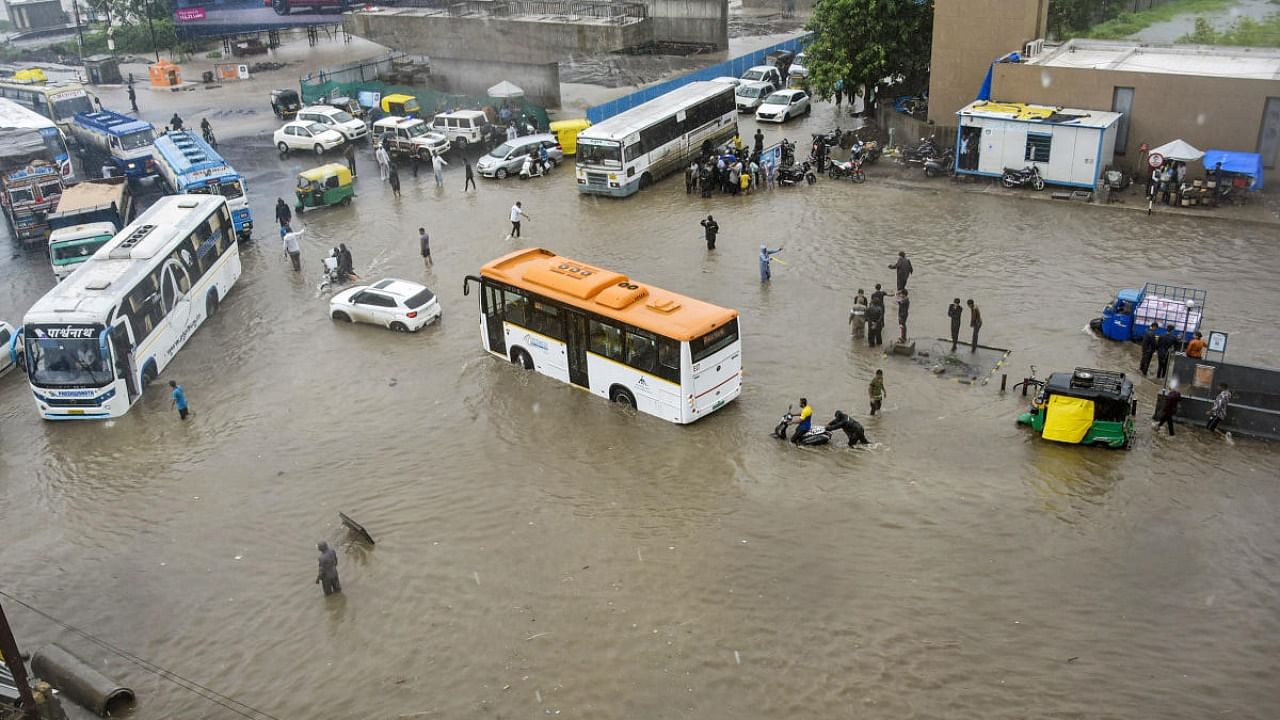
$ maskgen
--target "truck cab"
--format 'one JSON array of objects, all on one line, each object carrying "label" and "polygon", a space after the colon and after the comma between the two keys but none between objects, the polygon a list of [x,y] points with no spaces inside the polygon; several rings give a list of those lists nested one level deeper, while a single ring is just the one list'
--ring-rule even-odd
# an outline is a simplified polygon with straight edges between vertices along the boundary
[{"label": "truck cab", "polygon": [[1154,321],[1158,326],[1157,335],[1167,334],[1171,325],[1175,336],[1182,343],[1189,342],[1201,325],[1207,296],[1207,291],[1157,283],[1146,283],[1141,289],[1127,288],[1118,291],[1114,300],[1103,309],[1102,316],[1091,321],[1090,326],[1108,339],[1126,341],[1141,341]]},{"label": "truck cab", "polygon": [[49,255],[53,272],[59,281],[63,280],[111,239],[118,230],[111,222],[95,222],[61,228],[52,232],[49,239]]}]

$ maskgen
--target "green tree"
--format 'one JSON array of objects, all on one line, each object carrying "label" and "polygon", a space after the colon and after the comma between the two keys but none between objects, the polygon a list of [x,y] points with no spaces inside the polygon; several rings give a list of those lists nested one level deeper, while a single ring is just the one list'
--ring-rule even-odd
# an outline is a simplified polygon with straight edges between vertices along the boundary
[{"label": "green tree", "polygon": [[819,0],[808,26],[814,33],[814,40],[806,49],[810,86],[816,95],[829,99],[840,82],[851,88],[864,88],[868,111],[873,107],[881,86],[888,81],[900,85],[909,92],[927,88],[934,6],[932,0]]}]

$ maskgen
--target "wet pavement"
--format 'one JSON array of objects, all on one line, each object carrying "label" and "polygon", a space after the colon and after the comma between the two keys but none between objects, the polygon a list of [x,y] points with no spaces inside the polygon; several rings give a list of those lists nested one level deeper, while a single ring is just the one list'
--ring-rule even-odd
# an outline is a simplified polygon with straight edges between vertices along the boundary
[{"label": "wet pavement", "polygon": [[[1280,262],[1273,229],[949,191],[872,168],[864,185],[827,181],[743,197],[690,198],[675,177],[625,201],[580,197],[566,167],[541,180],[484,181],[468,194],[455,159],[443,190],[403,172],[404,197],[394,200],[364,150],[353,206],[306,213],[302,274],[292,272],[270,228],[272,205],[313,158],[279,159],[261,137],[223,145],[248,178],[260,241],[244,246],[242,280],[161,377],[184,384],[195,416],[180,423],[164,393],[152,389],[128,415],[111,423],[51,424],[39,421],[23,377],[0,380],[0,563],[5,590],[138,655],[278,717],[589,717],[594,718],[1275,717],[1280,546],[1274,445],[1222,438],[1185,426],[1174,439],[1149,430],[1156,383],[1140,382],[1139,438],[1130,452],[1042,443],[1014,424],[1024,399],[938,377],[909,358],[889,357],[850,340],[846,320],[853,291],[894,280],[886,266],[901,248],[913,259],[911,336],[944,335],[950,299],[974,297],[984,312],[983,343],[1010,349],[1010,385],[1033,363],[1041,375],[1079,365],[1132,371],[1137,348],[1097,339],[1083,329],[1118,288],[1153,279],[1207,288],[1207,326],[1231,332],[1231,360],[1273,364],[1280,340],[1273,299]],[[462,297],[462,277],[520,244],[506,240],[508,208],[520,199],[530,216],[523,245],[538,245],[741,311],[746,375],[741,399],[688,428],[633,414],[482,353],[476,296]],[[317,285],[322,254],[341,241],[351,247],[360,275],[421,280],[440,293],[443,321],[414,336],[331,322]],[[55,639],[99,662],[138,691],[137,719],[233,716],[18,608],[8,611],[25,648]],[[806,394],[822,421],[841,408],[865,423],[874,448],[795,448],[768,437],[779,415]],[[0,317],[15,321],[54,282],[43,256],[13,251],[0,260]],[[314,583],[317,540],[338,543],[343,594],[325,599]],[[831,128],[832,106],[819,104],[809,119],[765,130],[769,142]],[[755,249],[763,242],[786,245],[770,286],[758,283]],[[866,383],[883,367],[889,396],[882,416],[867,418]],[[359,519],[378,541],[374,550],[350,543],[337,512]],[[722,228],[717,251],[705,251],[697,221],[712,212]],[[417,255],[416,227],[430,229],[436,265],[426,269]]]},{"label": "wet pavement", "polygon": [[1214,29],[1221,32],[1227,30],[1242,18],[1261,20],[1278,11],[1275,3],[1271,0],[1237,0],[1221,11],[1190,13],[1177,16],[1167,21],[1154,23],[1133,36],[1135,40],[1147,43],[1174,43],[1194,31],[1197,17],[1204,17]]}]

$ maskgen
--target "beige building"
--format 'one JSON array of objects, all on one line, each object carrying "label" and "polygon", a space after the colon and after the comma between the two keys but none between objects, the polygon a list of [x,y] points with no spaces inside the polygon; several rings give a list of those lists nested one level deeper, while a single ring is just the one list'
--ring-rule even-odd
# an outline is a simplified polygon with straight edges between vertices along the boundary
[{"label": "beige building", "polygon": [[1021,64],[999,64],[995,69],[992,95],[994,99],[1115,111],[1124,116],[1117,135],[1114,164],[1135,171],[1143,158],[1139,149],[1144,143],[1152,147],[1180,138],[1199,148],[1261,153],[1267,183],[1280,180],[1280,49],[1188,46],[1148,46],[1122,42],[1073,40],[1056,47],[1047,47]]},{"label": "beige building", "polygon": [[[930,78],[928,120],[937,125],[956,127],[956,112],[975,100],[987,72],[993,61],[1012,52],[1023,52],[1027,45],[1046,35],[1048,0],[935,0]],[[1063,100],[1054,104],[1080,106],[1079,102]],[[1024,98],[1009,97],[1004,99],[1018,101]]]}]

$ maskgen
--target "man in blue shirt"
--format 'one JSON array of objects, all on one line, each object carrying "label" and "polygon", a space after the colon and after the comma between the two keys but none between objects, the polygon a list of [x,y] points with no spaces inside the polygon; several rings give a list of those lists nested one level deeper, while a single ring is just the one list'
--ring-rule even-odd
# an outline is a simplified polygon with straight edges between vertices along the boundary
[{"label": "man in blue shirt", "polygon": [[172,390],[171,397],[172,395],[171,407],[176,407],[180,416],[180,419],[184,420],[189,416],[188,403],[183,387],[172,380],[168,383]]}]

